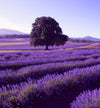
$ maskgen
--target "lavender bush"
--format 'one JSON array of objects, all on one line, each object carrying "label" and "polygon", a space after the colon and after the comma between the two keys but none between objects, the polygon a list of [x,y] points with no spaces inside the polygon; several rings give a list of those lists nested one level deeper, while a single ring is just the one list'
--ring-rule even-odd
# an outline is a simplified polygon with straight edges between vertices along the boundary
[{"label": "lavender bush", "polygon": [[89,91],[85,91],[82,93],[77,97],[76,96],[76,100],[74,100],[71,104],[71,108],[100,108],[100,88],[98,89],[96,89],[92,91],[88,90]]}]

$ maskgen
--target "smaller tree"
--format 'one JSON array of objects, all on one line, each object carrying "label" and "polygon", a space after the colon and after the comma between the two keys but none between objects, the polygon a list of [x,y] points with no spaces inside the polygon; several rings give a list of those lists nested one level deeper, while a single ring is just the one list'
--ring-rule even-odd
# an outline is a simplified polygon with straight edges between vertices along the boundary
[{"label": "smaller tree", "polygon": [[33,27],[30,35],[30,43],[31,47],[33,44],[35,47],[38,46],[44,46],[45,44],[46,48],[44,49],[48,50],[48,46],[52,46],[55,45],[59,46],[60,45],[64,45],[67,40],[68,40],[68,36],[62,34],[62,31],[60,27],[59,26],[59,25],[53,18],[49,17],[38,17],[40,18],[36,18],[35,23],[32,24]]}]

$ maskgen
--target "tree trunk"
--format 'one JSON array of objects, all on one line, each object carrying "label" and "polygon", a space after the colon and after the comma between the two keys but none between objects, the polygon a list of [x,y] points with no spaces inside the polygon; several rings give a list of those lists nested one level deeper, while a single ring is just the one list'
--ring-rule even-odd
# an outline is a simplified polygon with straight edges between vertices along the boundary
[{"label": "tree trunk", "polygon": [[48,45],[46,45],[45,50],[48,50]]}]

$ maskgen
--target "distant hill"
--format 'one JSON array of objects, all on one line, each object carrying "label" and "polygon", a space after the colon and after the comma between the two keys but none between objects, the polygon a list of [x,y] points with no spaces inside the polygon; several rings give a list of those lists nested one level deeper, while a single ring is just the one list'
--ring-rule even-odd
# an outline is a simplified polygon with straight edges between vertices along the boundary
[{"label": "distant hill", "polygon": [[25,33],[14,30],[4,29],[0,29],[0,36],[9,35],[18,34],[16,35],[24,34],[25,34]]},{"label": "distant hill", "polygon": [[100,39],[99,38],[95,38],[91,36],[87,36],[82,39],[93,41],[100,41]]}]

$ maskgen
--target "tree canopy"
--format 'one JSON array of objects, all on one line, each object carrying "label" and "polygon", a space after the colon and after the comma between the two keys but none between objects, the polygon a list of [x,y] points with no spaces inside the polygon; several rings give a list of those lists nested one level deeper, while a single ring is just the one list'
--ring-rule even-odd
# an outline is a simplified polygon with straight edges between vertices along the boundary
[{"label": "tree canopy", "polygon": [[35,23],[32,24],[32,28],[33,26],[30,36],[30,43],[31,47],[33,44],[35,47],[38,46],[46,46],[46,49],[48,49],[48,46],[52,46],[55,45],[59,46],[60,45],[64,45],[67,40],[68,40],[68,36],[62,34],[62,30],[59,26],[58,22],[54,21],[56,20],[50,17],[38,17],[37,19],[36,17]]}]

